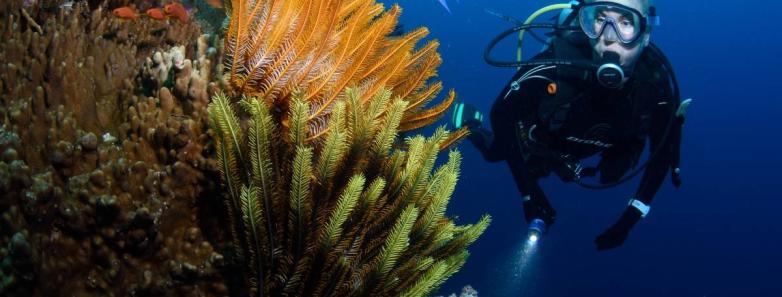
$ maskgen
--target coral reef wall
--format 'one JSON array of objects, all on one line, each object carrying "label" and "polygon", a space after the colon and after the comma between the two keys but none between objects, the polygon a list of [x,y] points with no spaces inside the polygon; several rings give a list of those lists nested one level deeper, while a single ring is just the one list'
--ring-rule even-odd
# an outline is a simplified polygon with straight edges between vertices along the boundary
[{"label": "coral reef wall", "polygon": [[220,231],[209,234],[212,207],[197,207],[216,189],[213,162],[208,160],[206,103],[218,87],[221,42],[202,34],[197,24],[148,19],[126,20],[112,16],[112,10],[120,5],[133,4],[139,11],[162,3],[158,1],[84,2],[3,0],[0,4],[0,132],[0,285],[1,296],[186,295],[228,295],[220,270],[225,260],[214,242],[221,242]]}]

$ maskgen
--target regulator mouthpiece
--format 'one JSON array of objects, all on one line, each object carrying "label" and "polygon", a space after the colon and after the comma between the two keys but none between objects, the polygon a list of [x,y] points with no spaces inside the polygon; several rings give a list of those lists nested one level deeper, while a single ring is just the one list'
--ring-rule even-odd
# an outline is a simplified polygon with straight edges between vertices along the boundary
[{"label": "regulator mouthpiece", "polygon": [[597,79],[600,84],[607,88],[616,89],[621,87],[625,77],[625,74],[620,65],[620,57],[618,53],[614,52],[605,52],[597,70]]}]

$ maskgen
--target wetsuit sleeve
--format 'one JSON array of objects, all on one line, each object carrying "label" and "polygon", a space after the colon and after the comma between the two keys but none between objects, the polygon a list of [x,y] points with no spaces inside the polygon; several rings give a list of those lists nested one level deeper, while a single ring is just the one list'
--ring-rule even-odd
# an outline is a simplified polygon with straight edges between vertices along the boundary
[{"label": "wetsuit sleeve", "polygon": [[650,203],[662,184],[673,162],[677,162],[679,145],[681,136],[681,120],[675,117],[674,112],[678,109],[679,105],[678,98],[662,104],[658,104],[651,120],[651,130],[649,134],[650,146],[650,154],[654,154],[656,150],[659,150],[652,160],[650,160],[645,171],[639,187],[634,198],[643,202],[648,205]]},{"label": "wetsuit sleeve", "polygon": [[506,102],[500,97],[494,104],[489,116],[492,130],[481,127],[473,131],[469,138],[472,143],[481,153],[486,161],[493,162],[498,162],[507,159],[508,153],[511,149],[514,132],[514,123],[516,122]]},{"label": "wetsuit sleeve", "polygon": [[530,69],[520,69],[512,79],[500,93],[494,103],[489,115],[491,130],[482,127],[472,130],[469,139],[473,144],[482,154],[485,159],[490,162],[498,162],[503,160],[507,160],[509,155],[517,141],[516,136],[516,126],[518,121],[524,117],[524,121],[529,123],[535,121],[537,106],[540,100],[539,92],[531,91],[536,89],[540,89],[535,82],[525,82],[513,89],[512,84]]},{"label": "wetsuit sleeve", "polygon": [[520,153],[508,156],[507,163],[511,171],[518,190],[523,200],[523,209],[527,223],[531,222],[534,218],[542,219],[549,227],[555,222],[556,216],[556,212],[550,203],[538,182],[539,178],[530,173],[529,166],[524,160]]},{"label": "wetsuit sleeve", "polygon": [[[674,111],[679,108],[678,98],[676,102],[669,101],[656,106],[651,119],[649,136],[651,159],[646,168],[639,187],[633,199],[640,201],[648,207],[665,178],[667,173],[676,157],[675,153],[678,148],[678,138],[681,132],[681,127],[674,115]],[[644,216],[648,209],[643,210],[634,204],[625,209],[618,221],[595,239],[598,250],[605,250],[619,246],[624,242],[633,226]]]},{"label": "wetsuit sleeve", "polygon": [[543,219],[549,225],[553,224],[555,219],[555,212],[538,183],[538,177],[531,173],[529,166],[524,158],[517,138],[516,131],[518,122],[522,120],[528,125],[535,124],[537,120],[537,107],[542,97],[539,91],[543,88],[538,81],[527,81],[513,89],[512,84],[530,69],[522,69],[500,93],[494,104],[490,113],[491,131],[482,128],[474,130],[470,137],[471,141],[488,162],[507,161],[518,190],[523,199],[525,218],[528,222],[535,218]]}]

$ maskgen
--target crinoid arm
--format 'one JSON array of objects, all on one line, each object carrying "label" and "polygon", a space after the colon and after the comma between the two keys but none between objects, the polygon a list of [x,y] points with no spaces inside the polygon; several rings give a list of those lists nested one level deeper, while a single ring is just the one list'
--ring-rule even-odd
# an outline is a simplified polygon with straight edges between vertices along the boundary
[{"label": "crinoid arm", "polygon": [[[436,100],[443,84],[431,81],[441,61],[435,40],[415,49],[429,31],[422,27],[399,37],[387,37],[396,25],[401,9],[396,5],[387,10],[373,1],[233,0],[225,42],[225,65],[228,84],[227,95],[219,94],[209,106],[227,199],[233,213],[228,214],[239,251],[248,254],[247,281],[255,295],[326,296],[426,296],[461,268],[468,255],[466,249],[486,228],[491,220],[487,215],[474,225],[458,226],[444,213],[459,177],[460,153],[451,150],[447,163],[437,166],[437,155],[467,134],[466,129],[452,133],[440,127],[430,137],[412,136],[402,142],[398,133],[432,125],[446,112],[456,96],[452,90],[444,100]],[[233,98],[241,98],[242,109],[234,109]]]}]

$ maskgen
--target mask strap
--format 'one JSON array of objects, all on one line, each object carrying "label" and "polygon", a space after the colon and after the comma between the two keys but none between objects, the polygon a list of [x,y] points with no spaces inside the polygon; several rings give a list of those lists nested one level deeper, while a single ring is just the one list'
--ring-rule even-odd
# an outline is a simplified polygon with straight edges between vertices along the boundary
[{"label": "mask strap", "polygon": [[652,6],[649,9],[649,15],[647,18],[647,25],[652,26],[660,26],[660,18],[657,14],[656,11],[656,7]]}]

